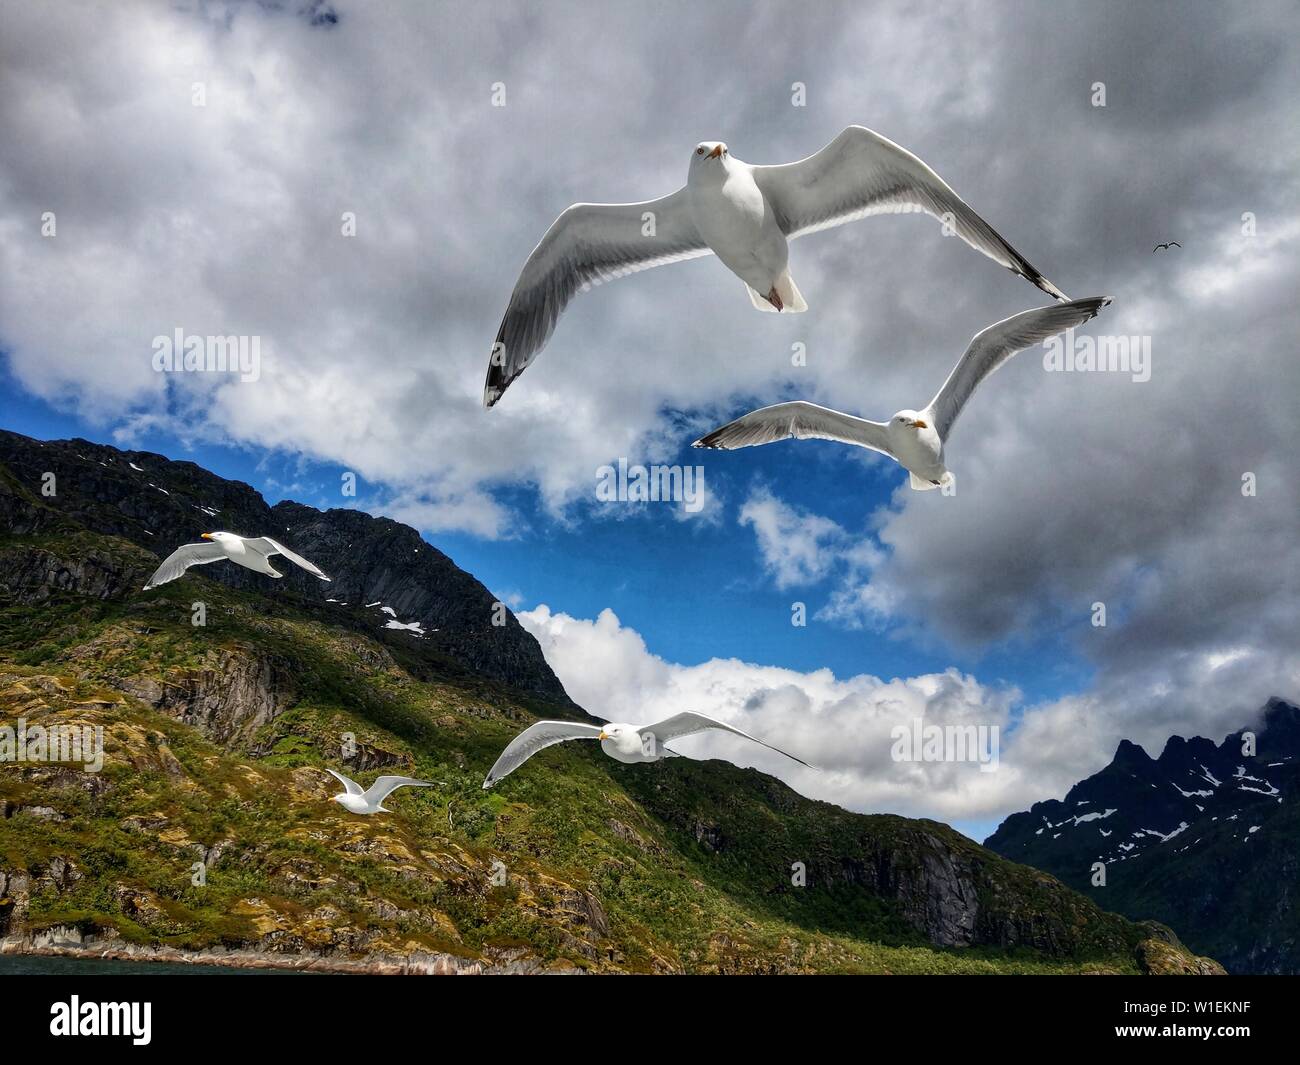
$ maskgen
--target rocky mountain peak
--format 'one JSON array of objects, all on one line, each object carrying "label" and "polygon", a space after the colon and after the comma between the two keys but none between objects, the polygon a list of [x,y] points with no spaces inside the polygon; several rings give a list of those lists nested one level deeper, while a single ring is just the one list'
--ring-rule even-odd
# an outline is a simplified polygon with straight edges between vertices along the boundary
[{"label": "rocky mountain peak", "polygon": [[[125,539],[162,558],[181,544],[196,541],[202,532],[219,529],[249,536],[270,535],[318,564],[333,580],[327,584],[289,564],[280,568],[285,578],[273,582],[234,565],[203,568],[201,577],[272,597],[298,597],[356,613],[358,623],[400,634],[427,655],[440,655],[487,678],[568,703],[563,687],[547,665],[538,642],[482,584],[406,525],[345,507],[323,511],[287,500],[271,507],[252,486],[220,477],[194,464],[147,452],[125,451],[79,439],[43,442],[0,430],[0,466],[10,477],[0,479],[0,526],[21,535],[67,527]],[[53,474],[54,495],[40,493],[46,474]]]},{"label": "rocky mountain peak", "polygon": [[[1300,707],[1275,697],[1260,710],[1255,727],[1238,730],[1217,744],[1205,737],[1170,736],[1156,760],[1131,741],[1121,740],[1111,764],[1072,787],[1062,801],[1048,800],[1007,818],[985,844],[1006,857],[1040,868],[1091,894],[1098,903],[1135,919],[1156,919],[1176,926],[1195,949],[1207,951],[1240,971],[1300,971],[1300,918],[1295,918],[1300,888]],[[1258,913],[1260,906],[1283,916],[1278,928],[1256,931],[1229,941],[1215,931],[1235,923],[1234,898],[1242,914]],[[1098,863],[1105,869],[1105,884],[1096,884]],[[1255,896],[1261,891],[1275,896],[1262,905]],[[1246,741],[1245,732],[1254,732],[1253,749]]]}]

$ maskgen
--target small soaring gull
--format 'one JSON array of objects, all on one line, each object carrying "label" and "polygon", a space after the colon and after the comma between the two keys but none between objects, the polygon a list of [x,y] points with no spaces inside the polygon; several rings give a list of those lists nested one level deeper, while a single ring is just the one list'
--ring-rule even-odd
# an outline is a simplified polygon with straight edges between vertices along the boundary
[{"label": "small soaring gull", "polygon": [[978,385],[1017,352],[1092,319],[1111,298],[1095,297],[1024,311],[981,331],[973,339],[938,393],[923,411],[901,410],[886,423],[874,422],[802,401],[780,403],[753,411],[695,441],[694,447],[729,449],[765,444],[793,437],[831,440],[867,448],[892,457],[908,470],[912,489],[929,490],[953,483],[954,477],[945,467],[945,445],[954,424]]},{"label": "small soaring gull", "polygon": [[851,125],[818,153],[794,163],[766,166],[752,165],[731,157],[724,142],[703,142],[694,147],[685,187],[662,199],[630,204],[573,204],[559,216],[525,262],[491,351],[483,402],[491,408],[547,343],[565,306],[579,291],[626,274],[712,253],[745,282],[750,299],[759,310],[799,312],[807,306],[787,268],[789,239],[875,214],[923,211],[941,220],[948,232],[1061,301],[1068,298],[1011,246],[918,157],[869,129]]},{"label": "small soaring gull", "polygon": [[379,776],[368,790],[363,790],[358,784],[342,774],[326,767],[326,771],[339,780],[345,788],[345,792],[331,797],[346,809],[357,814],[370,815],[380,812],[393,812],[381,804],[396,789],[406,786],[429,787],[432,783],[401,776]]},{"label": "small soaring gull", "polygon": [[269,537],[247,538],[223,531],[201,534],[202,538],[211,542],[182,545],[163,561],[144,587],[148,590],[181,577],[190,567],[228,559],[248,569],[275,578],[283,576],[269,564],[268,556],[278,554],[325,581],[331,580],[317,566]]},{"label": "small soaring gull", "polygon": [[1157,244],[1153,249],[1153,254],[1159,250],[1168,250],[1172,247],[1177,247],[1181,249],[1181,244],[1176,241],[1171,241],[1169,242]]},{"label": "small soaring gull", "polygon": [[711,729],[719,729],[739,735],[811,768],[807,763],[736,728],[698,713],[684,712],[651,725],[640,726],[622,723],[610,723],[598,726],[569,721],[539,721],[526,729],[510,742],[487,774],[482,787],[487,789],[512,772],[536,753],[557,743],[575,739],[598,740],[605,754],[623,763],[645,763],[681,756],[664,745],[670,741]]}]

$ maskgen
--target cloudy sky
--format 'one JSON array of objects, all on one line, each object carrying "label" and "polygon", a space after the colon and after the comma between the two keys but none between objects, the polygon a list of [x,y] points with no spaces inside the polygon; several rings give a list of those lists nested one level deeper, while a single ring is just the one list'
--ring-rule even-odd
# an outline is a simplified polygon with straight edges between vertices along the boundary
[{"label": "cloudy sky", "polygon": [[[1170,733],[1221,735],[1245,723],[1270,694],[1300,698],[1300,490],[1297,486],[1299,155],[1300,57],[1294,4],[851,3],[791,10],[787,4],[180,3],[0,3],[0,427],[44,437],[77,435],[195,460],[279,498],[386,513],[414,525],[517,608],[573,696],[597,714],[639,721],[690,707],[728,719],[822,765],[813,775],[724,737],[682,746],[777,772],[802,791],[859,809],[941,817],[974,834],[1103,765],[1122,736],[1157,750]],[[877,418],[926,402],[977,329],[1044,300],[1038,291],[914,215],[876,218],[796,241],[790,267],[811,308],[804,316],[757,315],[736,278],[711,257],[644,273],[577,298],[539,359],[490,413],[479,405],[488,349],[521,263],[555,216],[571,202],[655,199],[681,186],[695,142],[718,139],[751,163],[810,155],[849,123],[865,124],[918,153],[1043,272],[1073,296],[1110,294],[1115,301],[1085,333],[1150,338],[1151,375],[1046,372],[1041,350],[1023,353],[976,395],[948,446],[958,494],[912,493],[897,465],[826,443],[794,442],[732,454],[691,451],[700,433],[758,404],[802,397]],[[152,339],[175,332],[260,337],[262,374],[256,382],[154,371]],[[919,720],[1000,727],[999,769],[892,761],[890,728]],[[599,501],[596,469],[619,460],[704,465],[703,508]],[[356,500],[340,495],[343,472],[361,479]]]}]

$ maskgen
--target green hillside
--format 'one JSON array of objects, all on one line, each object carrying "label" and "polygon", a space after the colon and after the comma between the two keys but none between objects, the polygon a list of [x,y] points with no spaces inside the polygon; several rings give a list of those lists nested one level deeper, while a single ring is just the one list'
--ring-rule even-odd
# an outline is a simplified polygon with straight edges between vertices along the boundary
[{"label": "green hillside", "polygon": [[[769,776],[714,761],[622,766],[582,743],[548,749],[489,792],[480,788],[485,772],[508,740],[535,717],[581,714],[563,699],[528,693],[465,669],[409,632],[386,630],[361,608],[226,586],[201,571],[147,594],[138,591],[158,556],[125,538],[97,535],[44,513],[43,531],[0,538],[0,723],[103,725],[108,753],[101,773],[41,762],[0,764],[0,936],[5,950],[40,949],[81,939],[94,950],[172,948],[220,959],[227,950],[286,963],[309,956],[329,965],[389,963],[427,969],[480,965],[508,971],[994,973],[1216,971],[1185,952],[1167,930],[1108,914],[1046,874],[1009,862],[937,822],[860,815],[803,798]],[[329,800],[339,790],[326,765],[368,782],[381,771],[408,773],[437,784],[395,793],[392,814],[358,818]],[[29,518],[43,504],[10,480]],[[206,626],[190,624],[195,601],[206,604]],[[806,887],[791,883],[796,861],[806,868]],[[201,860],[207,883],[191,883]]]}]

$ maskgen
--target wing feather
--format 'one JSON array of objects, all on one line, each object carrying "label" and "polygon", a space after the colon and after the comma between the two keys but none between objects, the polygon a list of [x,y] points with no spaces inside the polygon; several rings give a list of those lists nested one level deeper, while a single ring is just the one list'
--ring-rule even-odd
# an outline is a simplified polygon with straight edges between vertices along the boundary
[{"label": "wing feather", "polygon": [[204,543],[183,544],[166,558],[144,586],[144,590],[148,590],[176,579],[183,575],[189,567],[220,561],[228,557],[226,553],[217,543]]},{"label": "wing feather", "polygon": [[600,727],[569,721],[539,721],[530,726],[512,740],[507,746],[489,771],[482,786],[486,790],[513,771],[535,754],[548,747],[571,739],[597,739],[601,731]]},{"label": "wing feather", "polygon": [[738,735],[787,757],[809,768],[817,768],[793,755],[724,722],[693,712],[683,712],[654,724],[642,727],[639,731],[643,739],[651,736],[657,745],[661,746],[676,739],[712,729],[722,730]]},{"label": "wing feather", "polygon": [[[634,272],[712,253],[694,226],[683,189],[661,199],[631,204],[575,204],[564,211],[554,222],[525,262],[500,326],[489,362],[483,400],[485,407],[492,407],[547,343],[565,306],[579,292]],[[647,215],[653,219],[652,232],[647,236]]]},{"label": "wing feather", "polygon": [[363,789],[355,782],[335,770],[325,767],[325,771],[329,773],[342,783],[347,794],[358,795],[363,794]]},{"label": "wing feather", "polygon": [[270,537],[262,537],[254,539],[245,539],[245,545],[259,551],[264,555],[277,554],[281,555],[286,559],[323,580],[330,581],[329,577],[314,564],[302,556],[292,551]]},{"label": "wing feather", "polygon": [[431,787],[432,783],[404,776],[384,775],[378,777],[364,794],[367,801],[376,804],[382,803],[386,797],[399,788],[406,786],[425,787]]},{"label": "wing feather", "polygon": [[1016,353],[1068,329],[1083,324],[1098,314],[1100,309],[1111,302],[1110,297],[1093,297],[1024,311],[988,327],[973,337],[967,349],[927,409],[928,419],[942,440],[946,440],[957,418],[977,386]]},{"label": "wing feather", "polygon": [[803,401],[794,401],[769,406],[749,413],[713,431],[694,443],[695,448],[730,449],[760,445],[791,438],[831,440],[863,447],[894,457],[888,446],[887,427],[883,424],[860,418]]},{"label": "wing feather", "polygon": [[1068,298],[969,207],[941,177],[914,154],[884,137],[861,126],[849,126],[821,151],[800,161],[782,165],[753,167],[753,177],[774,211],[781,227],[790,239],[876,214],[923,211],[947,223],[966,243],[1059,300]]}]

